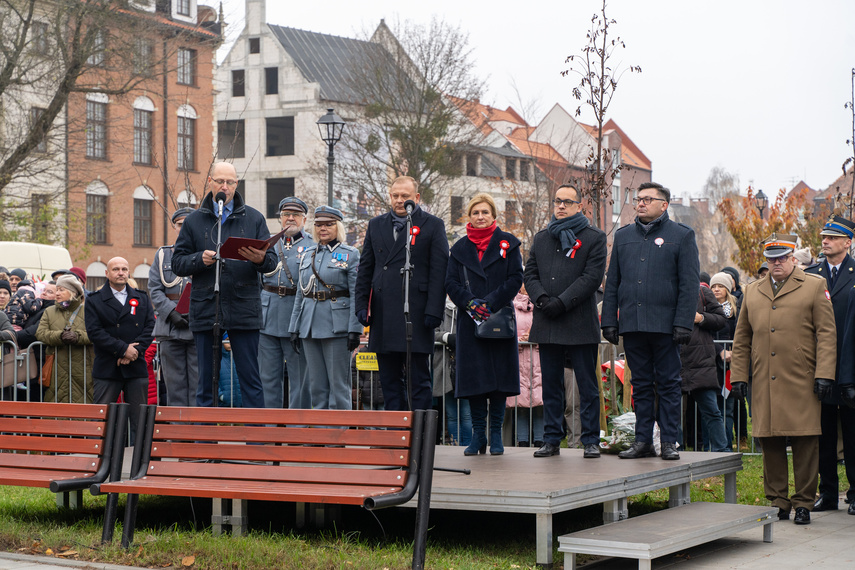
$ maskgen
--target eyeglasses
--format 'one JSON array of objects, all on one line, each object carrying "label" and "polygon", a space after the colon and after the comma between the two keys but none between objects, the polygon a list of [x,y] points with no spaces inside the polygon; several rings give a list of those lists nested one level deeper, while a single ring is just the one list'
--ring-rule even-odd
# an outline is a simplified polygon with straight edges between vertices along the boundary
[{"label": "eyeglasses", "polygon": [[778,264],[782,264],[789,260],[792,256],[790,255],[786,255],[784,256],[773,258],[767,258],[767,263],[771,265]]},{"label": "eyeglasses", "polygon": [[559,207],[562,205],[568,207],[572,204],[578,204],[582,203],[579,201],[568,199],[561,199],[557,198],[552,201],[555,207]]},{"label": "eyeglasses", "polygon": [[230,188],[235,188],[238,184],[239,180],[217,179],[211,179],[213,183],[217,186],[222,187],[220,186],[226,185]]},{"label": "eyeglasses", "polygon": [[295,219],[299,218],[303,216],[303,215],[304,214],[287,212],[284,211],[280,213],[280,216],[283,217],[291,219]]},{"label": "eyeglasses", "polygon": [[331,227],[335,226],[336,222],[332,221],[328,222],[314,222],[314,226],[317,227]]},{"label": "eyeglasses", "polygon": [[637,205],[640,203],[646,205],[650,205],[654,201],[661,201],[665,202],[667,200],[660,198],[648,196],[644,196],[646,197],[634,198],[632,200],[633,205]]}]

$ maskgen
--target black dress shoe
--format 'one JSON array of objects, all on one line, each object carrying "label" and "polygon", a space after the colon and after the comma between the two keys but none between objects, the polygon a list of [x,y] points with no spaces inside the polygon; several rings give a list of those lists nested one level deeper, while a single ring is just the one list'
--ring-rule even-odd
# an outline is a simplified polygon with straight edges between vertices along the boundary
[{"label": "black dress shoe", "polygon": [[548,457],[560,454],[560,446],[549,443],[544,443],[544,445],[534,452],[533,456],[537,458]]},{"label": "black dress shoe", "polygon": [[794,524],[801,525],[805,525],[810,524],[810,512],[807,508],[803,507],[798,507],[795,509]]},{"label": "black dress shoe", "polygon": [[790,517],[790,511],[779,507],[778,516],[779,521],[788,521]]},{"label": "black dress shoe", "polygon": [[656,457],[656,453],[655,448],[652,443],[646,443],[634,441],[629,448],[619,453],[617,457],[624,459],[632,459],[648,457]]},{"label": "black dress shoe", "polygon": [[848,507],[847,511],[849,515],[855,515],[855,502],[851,502]]},{"label": "black dress shoe", "polygon": [[584,448],[583,458],[599,458],[601,455],[598,444],[586,444]]},{"label": "black dress shoe", "polygon": [[661,458],[664,460],[679,460],[680,456],[677,450],[675,443],[671,442],[661,442]]},{"label": "black dress shoe", "polygon": [[813,508],[813,511],[817,512],[834,510],[838,510],[838,502],[837,498],[832,499],[832,498],[824,496],[820,496],[816,501]]}]

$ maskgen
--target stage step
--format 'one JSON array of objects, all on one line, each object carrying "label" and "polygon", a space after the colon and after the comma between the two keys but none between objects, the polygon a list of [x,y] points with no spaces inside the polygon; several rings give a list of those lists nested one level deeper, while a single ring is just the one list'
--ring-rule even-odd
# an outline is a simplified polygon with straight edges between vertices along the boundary
[{"label": "stage step", "polygon": [[776,507],[762,507],[738,504],[698,502],[676,507],[565,535],[559,537],[559,552],[564,552],[564,570],[576,570],[576,554],[588,554],[639,559],[638,569],[650,569],[652,559],[735,534],[754,527],[763,526],[763,542],[772,542],[772,523],[778,520]]}]

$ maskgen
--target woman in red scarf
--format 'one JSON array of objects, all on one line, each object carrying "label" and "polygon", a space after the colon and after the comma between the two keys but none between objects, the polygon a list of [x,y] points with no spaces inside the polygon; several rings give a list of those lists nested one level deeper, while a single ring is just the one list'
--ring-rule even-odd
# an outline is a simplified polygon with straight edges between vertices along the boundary
[{"label": "woman in red scarf", "polygon": [[502,429],[506,397],[518,395],[520,391],[517,338],[481,340],[475,336],[476,324],[512,302],[524,281],[519,240],[496,226],[497,210],[491,195],[482,193],[472,198],[467,209],[469,220],[466,237],[460,239],[451,247],[446,282],[447,293],[460,310],[457,322],[455,396],[469,398],[473,430],[471,443],[464,451],[465,455],[485,454],[488,441],[486,432],[488,412],[490,427],[490,453],[497,456],[503,454]]}]

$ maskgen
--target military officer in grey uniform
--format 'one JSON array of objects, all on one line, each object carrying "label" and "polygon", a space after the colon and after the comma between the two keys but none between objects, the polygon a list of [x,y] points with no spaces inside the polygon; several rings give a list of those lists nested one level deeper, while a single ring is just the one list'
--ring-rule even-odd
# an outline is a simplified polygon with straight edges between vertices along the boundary
[{"label": "military officer in grey uniform", "polygon": [[311,405],[305,355],[295,352],[290,343],[289,327],[297,291],[297,282],[299,271],[299,262],[314,242],[304,229],[308,207],[304,201],[295,197],[286,197],[280,201],[279,206],[281,227],[286,231],[285,236],[273,246],[279,263],[274,271],[264,274],[261,298],[263,317],[263,326],[260,332],[259,349],[260,374],[263,388],[265,408],[282,408],[284,403],[284,370],[287,365],[289,388],[289,409],[310,409]]},{"label": "military officer in grey uniform", "polygon": [[[149,273],[148,288],[157,317],[154,327],[154,336],[159,342],[159,354],[161,374],[166,384],[167,404],[174,406],[195,406],[198,379],[198,368],[197,353],[193,333],[189,328],[188,315],[180,313],[176,308],[184,288],[191,282],[191,277],[181,277],[174,274],[172,268],[173,245],[160,247],[155,254]],[[174,212],[171,219],[173,225],[179,232],[187,215],[194,211],[192,208],[181,208]]]},{"label": "military officer in grey uniform", "polygon": [[319,206],[314,213],[314,237],[317,244],[305,252],[300,262],[298,290],[290,322],[291,342],[296,350],[305,352],[313,409],[352,409],[352,395],[349,370],[351,352],[357,348],[363,328],[356,317],[351,295],[355,290],[360,251],[340,241],[346,236],[341,212],[329,206]]}]

